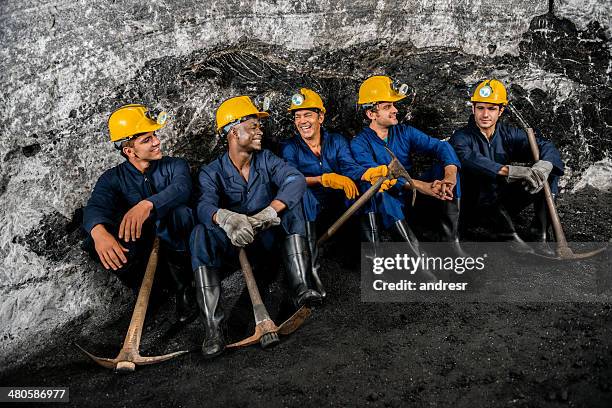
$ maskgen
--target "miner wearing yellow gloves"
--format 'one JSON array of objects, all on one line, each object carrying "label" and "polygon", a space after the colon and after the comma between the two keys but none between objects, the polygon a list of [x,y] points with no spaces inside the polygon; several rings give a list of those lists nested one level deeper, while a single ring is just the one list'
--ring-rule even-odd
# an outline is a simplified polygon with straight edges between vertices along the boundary
[{"label": "miner wearing yellow gloves", "polygon": [[306,219],[306,228],[314,274],[318,276],[319,268],[316,231],[316,222],[322,212],[328,212],[337,218],[346,208],[348,203],[359,195],[358,189],[355,183],[361,180],[373,183],[379,178],[386,176],[388,171],[386,165],[378,165],[370,168],[362,166],[354,160],[347,140],[341,134],[330,132],[322,126],[325,119],[326,110],[320,95],[310,89],[302,88],[292,96],[288,111],[292,114],[297,134],[283,143],[281,150],[281,156],[305,176],[308,187],[303,197],[303,206]]}]

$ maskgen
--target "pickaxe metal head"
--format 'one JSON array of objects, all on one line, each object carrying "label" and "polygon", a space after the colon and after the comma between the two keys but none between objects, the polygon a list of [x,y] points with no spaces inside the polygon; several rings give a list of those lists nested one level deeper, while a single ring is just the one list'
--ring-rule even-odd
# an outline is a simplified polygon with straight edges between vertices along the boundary
[{"label": "pickaxe metal head", "polygon": [[387,165],[388,171],[389,169],[388,178],[391,179],[401,177],[405,178],[410,184],[412,187],[413,182],[411,177],[407,171],[394,154],[389,148],[385,146],[386,150],[391,157],[392,158],[391,162]]},{"label": "pickaxe metal head", "polygon": [[411,204],[414,205],[416,198],[416,191],[413,180],[407,171],[394,154],[386,145],[385,147],[386,150],[391,157],[392,158],[391,162],[387,166],[389,171],[387,177],[390,179],[396,179],[402,177],[406,179],[412,189],[412,200]]}]

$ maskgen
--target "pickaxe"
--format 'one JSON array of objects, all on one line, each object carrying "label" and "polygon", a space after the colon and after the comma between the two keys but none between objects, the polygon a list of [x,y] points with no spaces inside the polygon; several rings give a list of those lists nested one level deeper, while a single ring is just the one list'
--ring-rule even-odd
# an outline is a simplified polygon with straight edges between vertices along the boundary
[{"label": "pickaxe", "polygon": [[[317,245],[320,246],[339,230],[341,226],[369,200],[378,192],[384,181],[401,177],[405,178],[413,189],[412,204],[413,206],[416,198],[416,192],[413,181],[408,173],[390,149],[385,146],[385,148],[393,160],[387,165],[388,173],[386,177],[381,177],[356,201],[341,215],[337,221],[333,223],[317,241]],[[326,292],[319,277],[313,269],[313,277],[319,293],[324,297]]]},{"label": "pickaxe", "polygon": [[98,357],[88,352],[76,343],[76,346],[98,364],[106,368],[113,369],[117,372],[134,372],[136,365],[149,365],[168,360],[180,355],[187,353],[189,351],[180,351],[160,356],[146,357],[139,355],[139,348],[143,326],[151,290],[154,279],[158,261],[159,245],[159,237],[155,237],[152,249],[133,312],[131,320],[122,348],[117,357],[113,359]]},{"label": "pickaxe", "polygon": [[[543,254],[535,253],[538,256],[550,259],[561,260],[573,260],[589,258],[594,256],[606,250],[608,246],[595,250],[580,254],[574,253],[568,245],[554,201],[548,182],[544,181],[543,189],[557,244],[556,249],[556,257],[547,256]],[[532,154],[535,162],[539,160],[540,154],[535,135],[533,130],[514,106],[507,104],[516,116],[527,134]]]},{"label": "pickaxe", "polygon": [[255,321],[255,332],[252,336],[237,342],[227,345],[226,348],[235,348],[248,346],[259,342],[263,348],[269,348],[279,343],[279,335],[288,335],[292,333],[300,327],[311,313],[310,309],[303,306],[287,320],[279,326],[273,322],[262,300],[249,262],[244,248],[240,248],[239,253],[239,260],[249,294],[252,302]]}]

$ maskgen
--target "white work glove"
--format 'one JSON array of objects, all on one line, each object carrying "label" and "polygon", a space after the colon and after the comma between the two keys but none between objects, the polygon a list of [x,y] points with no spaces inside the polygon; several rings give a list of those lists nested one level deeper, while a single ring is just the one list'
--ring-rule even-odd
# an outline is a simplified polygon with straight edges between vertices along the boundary
[{"label": "white work glove", "polygon": [[507,178],[508,182],[523,181],[526,185],[526,190],[536,189],[539,185],[538,178],[533,172],[532,168],[523,166],[516,166],[508,165],[508,174]]},{"label": "white work glove", "polygon": [[532,172],[534,176],[537,180],[538,187],[534,189],[530,189],[529,192],[532,194],[536,194],[544,187],[544,183],[546,183],[549,176],[553,168],[552,163],[544,160],[538,160],[531,168]]},{"label": "white work glove", "polygon": [[216,214],[216,219],[218,224],[226,233],[232,244],[239,247],[243,247],[251,243],[254,239],[255,233],[246,215],[237,213],[226,209],[219,209]]},{"label": "white work glove", "polygon": [[256,214],[247,217],[249,222],[254,229],[264,230],[269,228],[275,226],[279,225],[281,221],[276,211],[270,206],[268,206]]}]

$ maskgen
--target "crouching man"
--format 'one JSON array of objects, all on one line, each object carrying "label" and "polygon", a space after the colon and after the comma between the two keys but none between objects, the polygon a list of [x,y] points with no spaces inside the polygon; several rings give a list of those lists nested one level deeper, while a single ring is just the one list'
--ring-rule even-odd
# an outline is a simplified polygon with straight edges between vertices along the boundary
[{"label": "crouching man", "polygon": [[299,92],[293,95],[289,111],[293,114],[294,122],[298,134],[284,142],[281,151],[282,157],[305,176],[308,187],[303,198],[303,206],[306,219],[306,231],[311,254],[312,267],[317,273],[319,269],[316,224],[322,212],[337,218],[346,210],[347,206],[359,193],[354,180],[361,180],[375,183],[378,178],[386,176],[388,172],[387,165],[382,165],[368,169],[356,163],[351,153],[348,141],[341,134],[330,132],[322,126],[326,111],[321,98],[316,92],[302,87]]},{"label": "crouching man", "polygon": [[408,190],[415,189],[424,195],[415,202],[420,206],[432,211],[434,216],[427,221],[431,228],[438,227],[441,241],[449,242],[450,249],[458,256],[467,256],[459,244],[458,232],[460,195],[459,181],[457,177],[460,162],[452,148],[448,143],[429,136],[410,126],[398,123],[396,103],[405,98],[405,85],[400,86],[386,76],[371,76],[360,85],[358,103],[361,107],[368,124],[352,140],[350,145],[355,161],[365,167],[373,167],[391,162],[391,158],[386,149],[390,149],[409,173],[412,168],[412,154],[427,155],[435,159],[430,170],[414,178],[411,185],[404,177],[394,180],[395,185],[386,191],[377,193],[371,201],[370,207],[365,207],[365,214],[362,219],[362,240],[375,243],[380,240],[377,215],[381,218],[383,228],[392,231],[395,241],[406,242],[409,250],[416,255],[421,253],[418,240],[406,221],[413,209],[407,204],[412,196]]},{"label": "crouching man", "polygon": [[126,160],[120,164],[104,172],[97,182],[84,210],[83,227],[88,235],[82,247],[100,260],[105,269],[112,269],[124,283],[133,288],[139,286],[155,236],[160,236],[161,258],[166,260],[176,291],[176,308],[178,320],[184,322],[197,316],[193,299],[192,278],[188,248],[189,237],[194,224],[191,209],[187,206],[192,190],[191,178],[187,162],[182,159],[163,156],[160,141],[155,132],[165,126],[166,112],[157,113],[151,112],[144,105],[132,104],[123,106],[112,113],[108,121],[111,141]]},{"label": "crouching man", "polygon": [[267,150],[262,150],[262,135],[261,120],[269,114],[259,110],[248,96],[238,96],[227,100],[220,105],[216,113],[217,130],[227,138],[228,150],[219,158],[201,168],[198,176],[200,192],[197,208],[198,223],[191,234],[192,266],[195,274],[197,298],[205,330],[205,339],[201,349],[206,357],[218,356],[224,350],[225,342],[221,327],[224,316],[220,303],[222,278],[239,268],[238,247],[245,247],[257,279],[261,282],[266,280],[263,267],[282,252],[289,286],[295,307],[310,306],[321,302],[321,296],[312,289],[309,251],[305,236],[305,223],[300,201],[306,188],[306,181],[301,173]]},{"label": "crouching man", "polygon": [[[461,176],[467,212],[462,217],[467,223],[476,216],[480,218],[484,215],[492,221],[490,224],[499,239],[511,242],[514,249],[520,252],[532,252],[532,249],[517,234],[511,217],[533,202],[535,215],[531,226],[540,250],[552,256],[552,250],[546,245],[548,221],[545,199],[542,189],[545,183],[549,183],[553,195],[557,194],[559,176],[563,175],[564,165],[556,148],[553,143],[538,137],[537,142],[541,159],[534,163],[527,136],[523,130],[508,125],[499,120],[508,102],[506,89],[499,80],[486,80],[479,84],[471,98],[472,106],[472,113],[466,126],[455,131],[450,141],[462,163],[463,169]],[[515,165],[516,161],[524,165]]]}]

